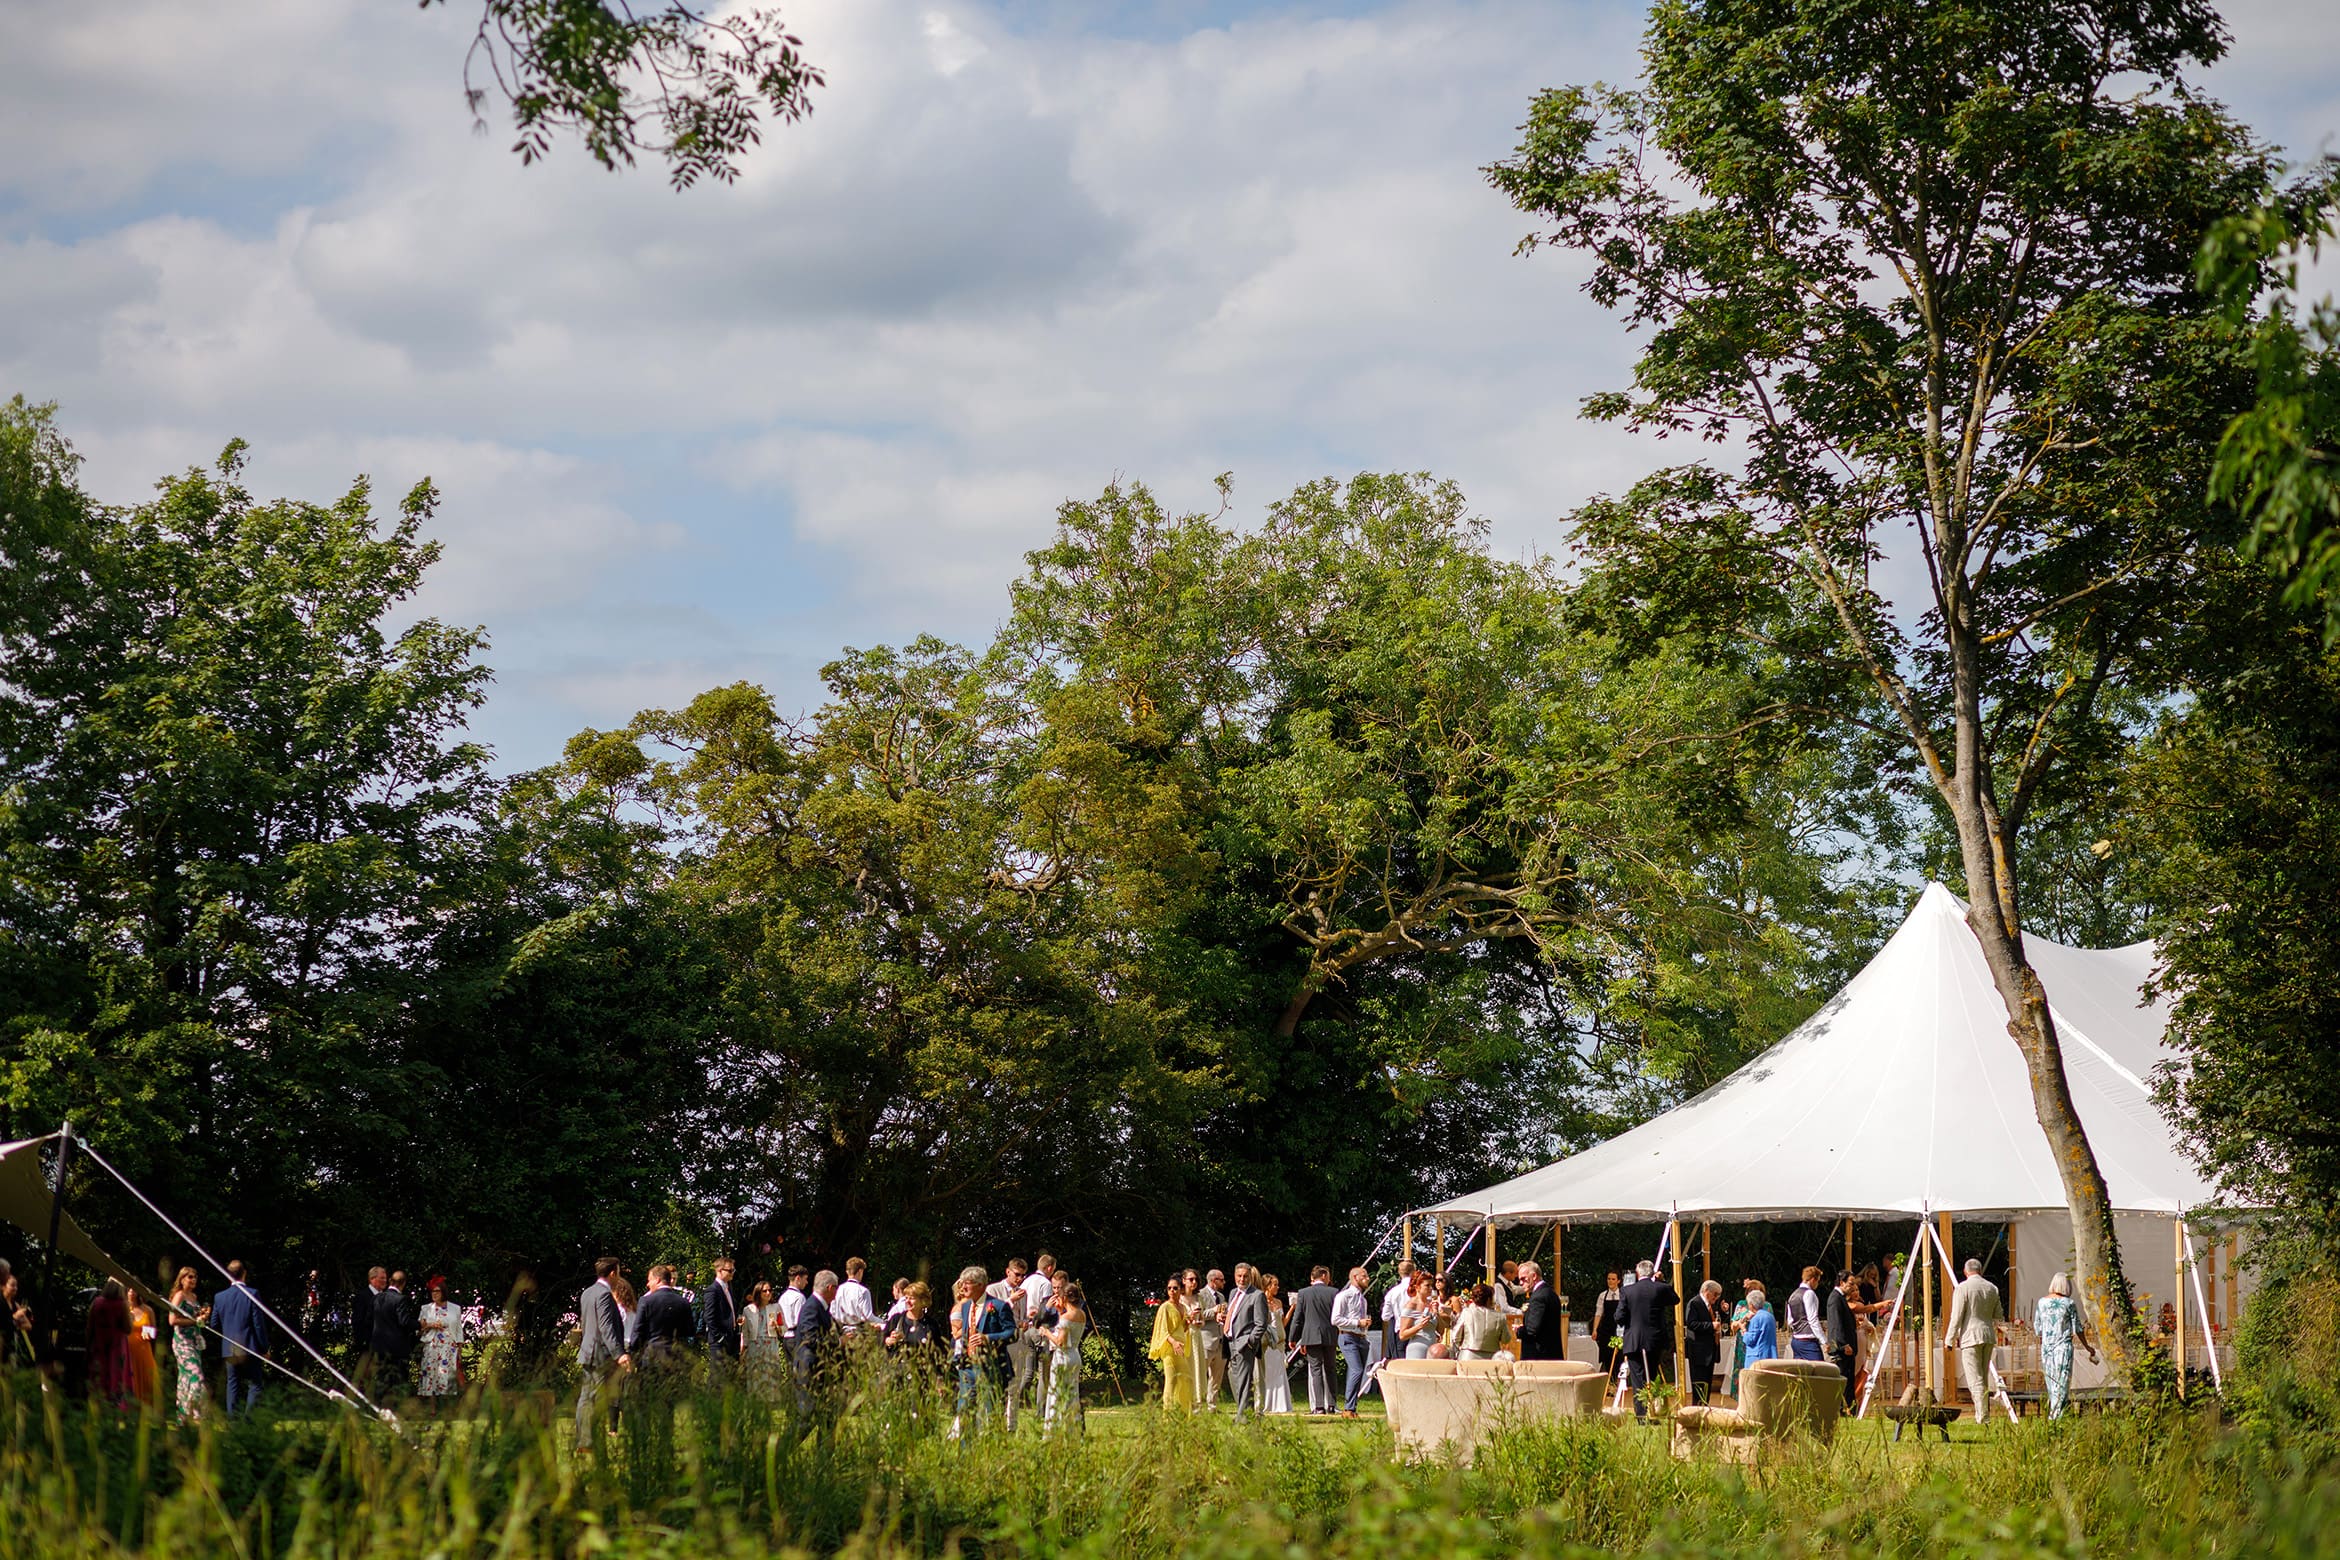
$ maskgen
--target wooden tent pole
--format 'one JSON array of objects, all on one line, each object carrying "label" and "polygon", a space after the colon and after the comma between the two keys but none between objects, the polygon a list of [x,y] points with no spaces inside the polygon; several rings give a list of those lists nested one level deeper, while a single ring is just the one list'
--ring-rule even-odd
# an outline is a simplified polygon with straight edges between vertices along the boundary
[{"label": "wooden tent pole", "polygon": [[1844,1220],[1845,1271],[1850,1272],[1854,1270],[1854,1219],[1849,1214]]},{"label": "wooden tent pole", "polygon": [[1411,1261],[1414,1253],[1414,1245],[1412,1225],[1412,1217],[1409,1213],[1402,1220],[1402,1238],[1401,1261]]},{"label": "wooden tent pole", "polygon": [[1926,1391],[1934,1404],[1940,1404],[1942,1400],[1939,1392],[1938,1359],[1935,1348],[1935,1332],[1933,1260],[1926,1255],[1924,1244],[1920,1242],[1917,1257],[1922,1267],[1924,1328],[1923,1349],[1923,1380]]},{"label": "wooden tent pole", "polygon": [[1486,1225],[1486,1258],[1487,1282],[1492,1286],[1499,1278],[1499,1269],[1497,1251],[1497,1231],[1491,1215]]},{"label": "wooden tent pole", "polygon": [[2187,1324],[2187,1301],[2185,1279],[2185,1239],[2182,1219],[2173,1218],[2173,1240],[2176,1331],[2173,1354],[2177,1378],[2177,1390],[2181,1402],[2185,1399],[2187,1362],[2186,1328]]},{"label": "wooden tent pole", "polygon": [[2018,1295],[2017,1238],[2018,1228],[2016,1220],[2009,1220],[2004,1227],[2007,1253],[2006,1289],[2007,1309],[2010,1320],[2020,1314]]},{"label": "wooden tent pole", "polygon": [[1567,1310],[1566,1289],[1562,1276],[1562,1240],[1564,1225],[1556,1220],[1551,1227],[1552,1247],[1552,1269],[1550,1281],[1562,1310],[1563,1354],[1565,1349]]},{"label": "wooden tent pole", "polygon": [[1701,1229],[1702,1241],[1702,1283],[1713,1281],[1711,1244],[1712,1220],[1702,1221]]},{"label": "wooden tent pole", "polygon": [[1673,1288],[1677,1298],[1674,1309],[1675,1385],[1683,1400],[1687,1402],[1690,1389],[1686,1344],[1686,1304],[1682,1297],[1683,1283],[1683,1254],[1679,1237],[1679,1225],[1677,1220],[1669,1220],[1669,1243],[1671,1251]]},{"label": "wooden tent pole", "polygon": [[[1940,1258],[1945,1270],[1944,1304],[1949,1304],[1948,1289],[1958,1281],[1953,1241],[1953,1222],[1950,1214],[1946,1211],[1937,1215],[1937,1226],[1940,1243]],[[1941,1338],[1939,1368],[1941,1386],[1947,1390],[1956,1390],[1956,1366],[1949,1356],[1953,1345],[1946,1335]]]},{"label": "wooden tent pole", "polygon": [[2231,1328],[2236,1325],[2239,1314],[2237,1268],[2239,1261],[2239,1233],[2230,1230],[2227,1237],[2225,1258],[2223,1264],[2225,1325]]},{"label": "wooden tent pole", "polygon": [[1447,1266],[1447,1246],[1442,1213],[1433,1216],[1435,1233],[1437,1266],[1436,1273],[1441,1280],[1445,1277]]}]

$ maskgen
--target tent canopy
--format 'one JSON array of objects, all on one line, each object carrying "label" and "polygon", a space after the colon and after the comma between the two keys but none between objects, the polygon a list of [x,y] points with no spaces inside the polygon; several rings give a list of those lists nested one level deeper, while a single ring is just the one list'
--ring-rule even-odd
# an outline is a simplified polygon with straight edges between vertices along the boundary
[{"label": "tent canopy", "polygon": [[[53,1195],[40,1162],[40,1150],[57,1136],[52,1135],[0,1145],[0,1218],[44,1242],[49,1238]],[[100,1247],[66,1213],[58,1228],[58,1248],[63,1254],[99,1273],[133,1286],[138,1281]],[[24,1287],[31,1289],[31,1275],[23,1275]]]},{"label": "tent canopy", "polygon": [[[1555,1222],[1812,1219],[1846,1215],[1911,1219],[1928,1210],[2000,1218],[2068,1206],[2055,1162],[2035,1114],[2027,1070],[1961,902],[1937,882],[1875,958],[1811,1019],[1734,1074],[1677,1108],[1580,1154],[1415,1212],[1506,1225]],[[2153,969],[2153,944],[2085,951],[2026,937],[2026,948],[2055,1014],[2069,1085],[2116,1210],[2173,1214],[2213,1200],[2213,1188],[2181,1153],[2150,1092],[2153,1069],[2165,1058],[2166,1003],[2145,1004],[2141,989]]]}]

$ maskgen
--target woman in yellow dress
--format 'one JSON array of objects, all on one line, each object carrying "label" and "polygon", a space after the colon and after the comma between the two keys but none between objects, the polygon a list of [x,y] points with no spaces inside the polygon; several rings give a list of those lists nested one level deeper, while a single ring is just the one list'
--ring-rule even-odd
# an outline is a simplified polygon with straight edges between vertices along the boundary
[{"label": "woman in yellow dress", "polygon": [[1173,1275],[1166,1284],[1163,1301],[1156,1306],[1149,1354],[1161,1367],[1164,1378],[1164,1406],[1192,1408],[1194,1402],[1194,1388],[1187,1360],[1189,1326],[1183,1301],[1184,1281],[1181,1275]]}]

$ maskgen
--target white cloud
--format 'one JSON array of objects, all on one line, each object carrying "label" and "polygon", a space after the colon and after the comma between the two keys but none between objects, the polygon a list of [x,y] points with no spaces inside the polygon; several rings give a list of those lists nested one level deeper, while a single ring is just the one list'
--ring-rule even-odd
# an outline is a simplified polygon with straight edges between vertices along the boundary
[{"label": "white cloud", "polygon": [[[1624,380],[1634,343],[1576,291],[1581,272],[1561,257],[1512,258],[1522,223],[1481,181],[1541,85],[1633,75],[1639,11],[1594,0],[1400,3],[1352,17],[1263,16],[1157,40],[1013,30],[977,0],[811,0],[786,12],[831,81],[805,124],[774,128],[736,186],[670,193],[655,165],[611,177],[567,145],[544,167],[519,167],[502,130],[475,136],[459,95],[466,8],[276,0],[194,14],[174,0],[32,0],[12,18],[0,134],[49,152],[0,169],[0,384],[62,399],[102,489],[122,497],[240,433],[255,442],[256,477],[321,496],[369,469],[389,496],[426,470],[441,482],[449,557],[432,608],[496,628],[506,676],[489,714],[541,750],[563,724],[605,723],[749,668],[795,680],[783,699],[814,697],[809,671],[844,641],[988,630],[1023,551],[1045,539],[1057,500],[1134,476],[1175,502],[1208,503],[1210,474],[1233,467],[1247,513],[1303,478],[1364,468],[1433,470],[1461,481],[1509,551],[1558,544],[1553,516],[1677,453],[1574,417],[1581,396]],[[2340,111],[2326,71],[2340,21],[2313,0],[2252,0],[2214,85],[2294,143]]]}]

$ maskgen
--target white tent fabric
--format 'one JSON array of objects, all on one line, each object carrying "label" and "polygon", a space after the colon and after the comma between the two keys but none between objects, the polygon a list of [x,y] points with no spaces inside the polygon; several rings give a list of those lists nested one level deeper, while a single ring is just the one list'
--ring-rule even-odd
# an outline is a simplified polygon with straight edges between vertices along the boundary
[{"label": "white tent fabric", "polygon": [[[2062,1183],[2034,1109],[2027,1071],[1961,902],[1934,883],[1878,955],[1814,1017],[1739,1071],[1683,1105],[1581,1154],[1416,1212],[1507,1225],[1554,1222],[1799,1219],[1843,1216],[1914,1217],[1928,1210],[1999,1218],[2066,1207]],[[2071,1091],[2117,1210],[2168,1215],[2212,1201],[2212,1188],[2184,1156],[2150,1094],[2153,1070],[2165,1057],[2166,1003],[2143,1004],[2141,987],[2152,971],[2153,945],[2082,951],[2027,937],[2026,947],[2057,1019]]]},{"label": "white tent fabric", "polygon": [[[0,1218],[43,1241],[48,1238],[53,1198],[39,1159],[40,1149],[56,1135],[0,1145]],[[59,1251],[102,1275],[133,1285],[137,1281],[83,1231],[67,1212],[58,1225]],[[29,1292],[31,1275],[23,1275],[22,1282]]]}]

